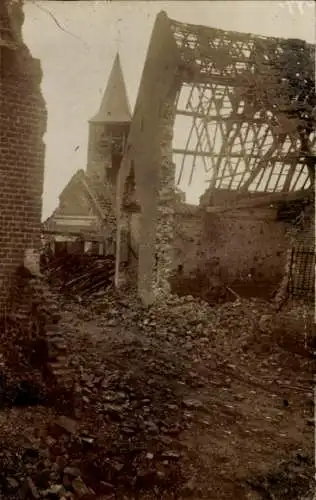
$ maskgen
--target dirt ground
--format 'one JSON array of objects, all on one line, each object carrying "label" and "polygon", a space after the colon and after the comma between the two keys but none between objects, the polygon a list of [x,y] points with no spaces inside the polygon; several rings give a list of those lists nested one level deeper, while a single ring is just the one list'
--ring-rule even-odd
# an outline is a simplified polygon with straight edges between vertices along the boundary
[{"label": "dirt ground", "polygon": [[[270,304],[261,300],[241,300],[212,307],[191,297],[172,298],[145,310],[134,297],[109,291],[106,295],[96,295],[87,303],[77,303],[57,296],[61,313],[60,325],[67,345],[67,362],[75,381],[74,399],[47,404],[43,401],[34,406],[2,407],[0,414],[0,498],[113,499],[191,499],[226,500],[313,499],[308,494],[313,485],[313,439],[314,434],[312,381],[313,359],[308,345],[312,334],[310,323],[304,333],[300,319],[306,312],[303,306],[290,303],[282,313],[287,319],[280,321]],[[266,314],[272,314],[272,323],[263,322]]]}]

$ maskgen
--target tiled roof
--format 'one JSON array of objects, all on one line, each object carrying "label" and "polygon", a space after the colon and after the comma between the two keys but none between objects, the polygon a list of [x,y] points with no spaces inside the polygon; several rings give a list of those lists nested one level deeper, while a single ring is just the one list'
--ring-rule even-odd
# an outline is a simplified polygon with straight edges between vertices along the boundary
[{"label": "tiled roof", "polygon": [[104,222],[114,227],[116,226],[116,217],[114,208],[115,198],[110,186],[96,178],[94,178],[86,174],[82,180],[82,181],[90,196],[95,206],[98,211]]}]

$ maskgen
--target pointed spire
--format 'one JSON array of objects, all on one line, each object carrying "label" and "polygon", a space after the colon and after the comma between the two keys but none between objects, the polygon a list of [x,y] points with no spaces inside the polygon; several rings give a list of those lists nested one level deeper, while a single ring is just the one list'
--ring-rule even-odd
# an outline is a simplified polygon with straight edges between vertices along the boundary
[{"label": "pointed spire", "polygon": [[101,104],[99,111],[89,122],[110,123],[123,123],[131,121],[131,113],[121,65],[119,54],[117,53],[109,78],[108,82]]}]

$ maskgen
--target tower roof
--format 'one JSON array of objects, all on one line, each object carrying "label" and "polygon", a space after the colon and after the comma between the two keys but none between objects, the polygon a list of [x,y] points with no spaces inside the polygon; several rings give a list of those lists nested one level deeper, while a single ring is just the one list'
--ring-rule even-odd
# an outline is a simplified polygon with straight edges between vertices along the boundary
[{"label": "tower roof", "polygon": [[121,65],[119,54],[117,53],[109,78],[108,82],[101,104],[99,111],[90,121],[96,123],[122,123],[131,121],[131,113]]}]

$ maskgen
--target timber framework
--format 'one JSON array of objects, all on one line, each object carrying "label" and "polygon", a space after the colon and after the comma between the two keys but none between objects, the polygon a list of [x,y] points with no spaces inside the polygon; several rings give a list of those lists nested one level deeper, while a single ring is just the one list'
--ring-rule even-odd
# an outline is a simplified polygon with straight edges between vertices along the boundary
[{"label": "timber framework", "polygon": [[[122,234],[128,232],[128,220],[131,216],[125,205],[126,198],[133,189],[140,214],[138,256],[138,284],[140,295],[150,303],[157,292],[167,290],[172,258],[173,223],[175,211],[175,186],[188,187],[202,172],[209,185],[208,192],[210,196],[217,190],[227,190],[235,196],[248,197],[278,194],[283,197],[294,192],[311,193],[314,187],[315,171],[315,47],[301,40],[265,37],[176,22],[162,12],[157,17],[148,51],[126,148],[118,178],[117,205],[118,225],[116,283],[120,281]],[[182,144],[174,144],[175,124],[180,118],[185,120]]]}]

